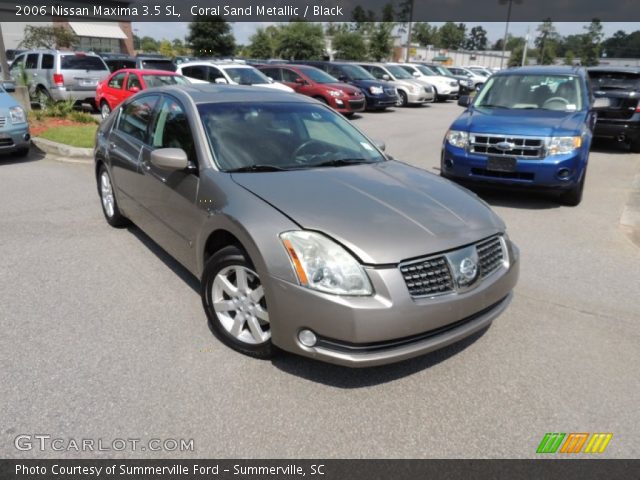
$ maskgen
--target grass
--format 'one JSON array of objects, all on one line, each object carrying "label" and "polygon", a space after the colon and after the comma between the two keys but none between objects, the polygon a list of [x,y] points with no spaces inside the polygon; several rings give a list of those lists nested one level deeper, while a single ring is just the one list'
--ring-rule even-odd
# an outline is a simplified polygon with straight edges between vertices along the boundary
[{"label": "grass", "polygon": [[94,145],[95,134],[97,129],[97,125],[86,125],[81,126],[67,126],[53,127],[43,132],[39,136],[46,139],[75,147],[92,148]]}]

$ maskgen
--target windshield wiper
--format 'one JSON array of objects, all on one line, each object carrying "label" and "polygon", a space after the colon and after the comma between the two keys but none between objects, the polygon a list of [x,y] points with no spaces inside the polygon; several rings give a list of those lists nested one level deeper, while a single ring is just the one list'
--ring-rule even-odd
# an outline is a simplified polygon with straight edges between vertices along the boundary
[{"label": "windshield wiper", "polygon": [[480,107],[489,108],[510,108],[504,105],[492,104],[482,104],[480,105],[476,105],[476,108]]},{"label": "windshield wiper", "polygon": [[343,158],[339,159],[335,159],[322,162],[316,164],[312,164],[308,165],[308,168],[331,166],[336,167],[353,165],[369,163],[374,163],[369,160],[362,158]]},{"label": "windshield wiper", "polygon": [[226,170],[227,173],[233,173],[254,172],[265,172],[284,171],[287,169],[272,165],[265,165],[257,164],[253,165],[245,166],[233,169]]}]

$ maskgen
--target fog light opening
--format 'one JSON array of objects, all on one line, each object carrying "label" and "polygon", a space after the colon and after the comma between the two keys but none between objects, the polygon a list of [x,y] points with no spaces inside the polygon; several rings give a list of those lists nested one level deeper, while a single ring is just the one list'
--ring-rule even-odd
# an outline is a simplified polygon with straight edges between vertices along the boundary
[{"label": "fog light opening", "polygon": [[567,179],[571,176],[571,170],[566,168],[562,168],[560,169],[559,169],[557,174],[559,178],[564,180]]},{"label": "fog light opening", "polygon": [[24,137],[23,137],[25,141],[29,141],[30,139],[31,138],[29,133],[24,134]]},{"label": "fog light opening", "polygon": [[317,340],[316,335],[312,331],[307,329],[303,329],[298,333],[298,338],[301,344],[306,347],[312,347],[316,344]]},{"label": "fog light opening", "polygon": [[453,168],[454,164],[453,160],[449,158],[447,158],[446,160],[445,158],[444,164],[447,169],[449,169]]}]

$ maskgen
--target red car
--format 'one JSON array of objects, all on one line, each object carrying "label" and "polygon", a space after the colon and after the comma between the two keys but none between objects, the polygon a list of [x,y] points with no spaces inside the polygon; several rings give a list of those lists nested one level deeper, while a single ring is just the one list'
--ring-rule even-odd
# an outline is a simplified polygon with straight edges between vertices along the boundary
[{"label": "red car", "polygon": [[96,106],[100,109],[102,117],[106,118],[114,108],[127,98],[142,90],[153,87],[176,84],[186,84],[191,83],[184,77],[176,73],[162,70],[150,70],[122,69],[113,73],[98,85],[96,91]]},{"label": "red car", "polygon": [[313,97],[325,103],[346,116],[352,116],[354,113],[364,111],[365,107],[365,97],[361,90],[353,86],[339,81],[327,73],[315,67],[303,65],[284,65],[266,65],[257,67],[267,76],[294,89],[298,93]]}]

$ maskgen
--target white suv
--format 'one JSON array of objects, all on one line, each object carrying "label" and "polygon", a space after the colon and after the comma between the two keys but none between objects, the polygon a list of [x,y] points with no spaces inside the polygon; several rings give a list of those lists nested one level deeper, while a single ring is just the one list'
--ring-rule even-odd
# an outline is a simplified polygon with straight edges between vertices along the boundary
[{"label": "white suv", "polygon": [[441,75],[435,73],[427,67],[419,64],[405,63],[398,63],[394,65],[398,65],[409,73],[418,81],[432,85],[435,90],[436,100],[441,101],[458,97],[459,95],[459,82],[453,78]]},{"label": "white suv", "polygon": [[206,61],[195,61],[180,64],[177,68],[177,73],[181,74],[190,79],[194,83],[211,83],[224,84],[247,85],[274,89],[294,93],[293,89],[285,85],[274,82],[257,69],[249,65],[237,63],[217,63]]}]

